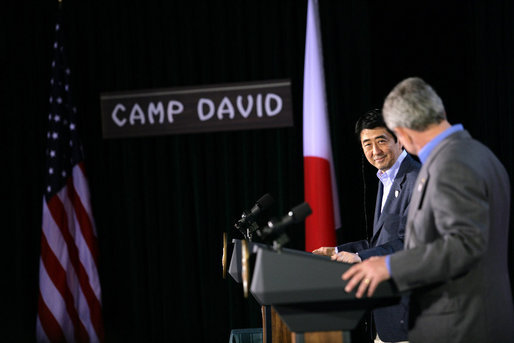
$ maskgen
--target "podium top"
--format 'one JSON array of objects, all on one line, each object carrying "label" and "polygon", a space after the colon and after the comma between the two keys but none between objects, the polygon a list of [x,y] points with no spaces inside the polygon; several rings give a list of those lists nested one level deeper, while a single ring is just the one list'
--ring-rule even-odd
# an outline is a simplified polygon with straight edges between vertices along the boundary
[{"label": "podium top", "polygon": [[[341,279],[342,274],[350,268],[351,264],[332,261],[330,257],[317,255],[307,252],[290,249],[282,249],[279,253],[268,246],[254,244],[253,251],[257,254],[254,267],[250,292],[261,305],[271,305],[297,303],[322,302],[353,302],[366,300],[355,298],[355,291],[348,293],[343,289],[348,282]],[[385,282],[380,284],[371,299],[377,300],[401,296],[396,291],[392,282]]]}]

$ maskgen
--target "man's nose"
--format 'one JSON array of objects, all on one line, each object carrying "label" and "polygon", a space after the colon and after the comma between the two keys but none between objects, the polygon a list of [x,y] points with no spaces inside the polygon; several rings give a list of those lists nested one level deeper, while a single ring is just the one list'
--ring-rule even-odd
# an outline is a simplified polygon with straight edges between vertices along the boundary
[{"label": "man's nose", "polygon": [[376,154],[380,154],[382,151],[378,145],[377,144],[373,144],[373,152],[374,156]]}]

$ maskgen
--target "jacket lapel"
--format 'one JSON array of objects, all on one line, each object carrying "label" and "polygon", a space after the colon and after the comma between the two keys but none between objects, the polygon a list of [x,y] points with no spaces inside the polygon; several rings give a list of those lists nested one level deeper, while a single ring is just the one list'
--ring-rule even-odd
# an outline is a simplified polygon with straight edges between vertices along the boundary
[{"label": "jacket lapel", "polygon": [[371,241],[373,241],[373,237],[375,237],[377,231],[379,231],[379,227],[381,212],[381,202],[383,194],[384,188],[382,182],[379,181],[378,191],[376,199],[376,203],[374,215],[373,234]]},{"label": "jacket lapel", "polygon": [[[408,154],[403,161],[394,180],[384,206],[383,211],[388,212],[390,208],[394,203],[394,199],[401,197],[403,185],[405,181],[407,172],[411,165],[411,158]],[[380,216],[381,212],[381,203],[383,192],[383,185],[379,180],[379,191],[377,197],[375,212],[375,218],[373,232],[373,236],[370,242],[372,246],[377,238],[383,226],[383,218]]]},{"label": "jacket lapel", "polygon": [[429,177],[428,170],[425,164],[421,169],[418,175],[413,191],[409,207],[408,221],[405,233],[405,247],[407,248],[412,247],[414,243],[411,239],[415,239],[415,232],[410,226],[417,211],[421,208],[426,189],[428,182]]}]

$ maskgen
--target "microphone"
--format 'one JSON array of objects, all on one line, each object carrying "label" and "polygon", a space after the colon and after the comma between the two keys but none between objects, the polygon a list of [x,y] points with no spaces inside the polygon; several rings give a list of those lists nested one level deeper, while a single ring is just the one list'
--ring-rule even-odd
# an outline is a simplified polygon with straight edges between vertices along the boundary
[{"label": "microphone", "polygon": [[308,216],[312,213],[312,210],[307,202],[303,202],[293,208],[284,216],[279,220],[270,220],[267,225],[267,227],[260,231],[258,231],[259,236],[263,239],[267,239],[268,240],[283,234],[284,228],[291,224],[298,223],[304,220]]},{"label": "microphone", "polygon": [[257,200],[255,205],[253,206],[249,212],[248,211],[244,211],[240,220],[241,224],[243,224],[250,221],[259,215],[262,211],[267,209],[274,203],[274,199],[267,193]]},{"label": "microphone", "polygon": [[267,209],[274,203],[274,198],[269,194],[267,193],[258,199],[253,207],[249,210],[244,210],[242,215],[240,219],[236,222],[235,227],[243,233],[246,238],[251,238],[251,234],[258,229],[258,225],[255,220],[259,214],[263,211]]}]

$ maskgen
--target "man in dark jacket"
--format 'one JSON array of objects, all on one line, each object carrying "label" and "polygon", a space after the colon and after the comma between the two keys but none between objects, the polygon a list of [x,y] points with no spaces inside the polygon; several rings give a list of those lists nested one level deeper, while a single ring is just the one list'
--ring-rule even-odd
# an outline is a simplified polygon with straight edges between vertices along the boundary
[{"label": "man in dark jacket", "polygon": [[[370,257],[390,254],[403,249],[407,214],[412,192],[421,164],[415,160],[405,151],[393,132],[388,129],[379,110],[373,110],[363,115],[356,123],[355,132],[359,139],[364,153],[369,163],[378,169],[377,174],[379,185],[374,216],[373,235],[369,241],[365,240],[343,244],[337,247],[322,247],[312,253],[332,256],[333,260],[350,263],[357,263]],[[407,342],[408,322],[408,297],[403,297],[401,302],[396,305],[377,308],[372,311],[376,330],[375,342]]]}]

